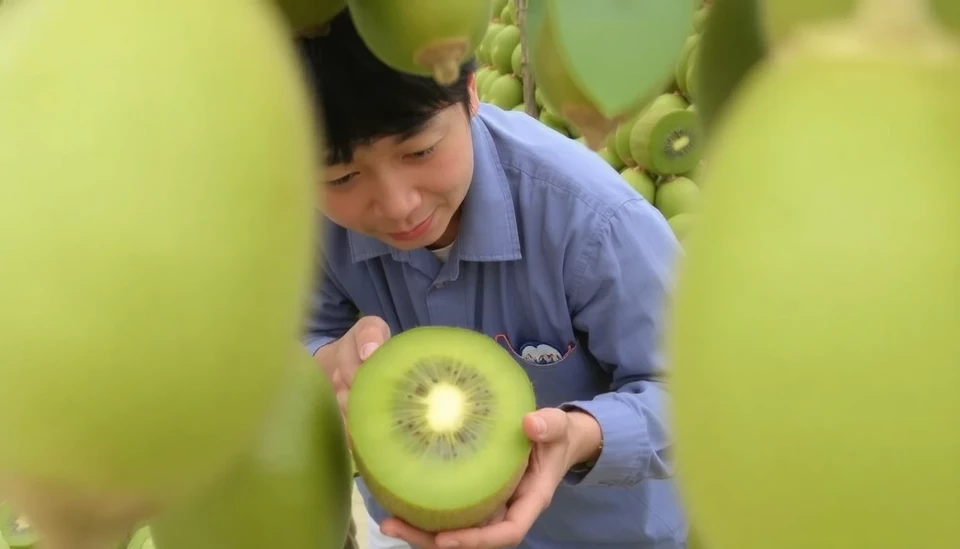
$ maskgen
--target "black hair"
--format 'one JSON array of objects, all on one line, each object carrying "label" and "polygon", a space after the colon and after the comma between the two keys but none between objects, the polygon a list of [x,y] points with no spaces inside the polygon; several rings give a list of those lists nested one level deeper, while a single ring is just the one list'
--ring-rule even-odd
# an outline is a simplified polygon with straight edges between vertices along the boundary
[{"label": "black hair", "polygon": [[475,71],[476,63],[472,58],[462,66],[458,80],[447,86],[438,85],[431,77],[404,73],[387,66],[370,51],[356,30],[347,8],[333,19],[326,34],[315,36],[299,36],[296,40],[316,102],[322,114],[328,164],[351,162],[354,147],[368,143],[378,138],[414,132],[442,109],[460,103],[469,111],[468,77]]}]

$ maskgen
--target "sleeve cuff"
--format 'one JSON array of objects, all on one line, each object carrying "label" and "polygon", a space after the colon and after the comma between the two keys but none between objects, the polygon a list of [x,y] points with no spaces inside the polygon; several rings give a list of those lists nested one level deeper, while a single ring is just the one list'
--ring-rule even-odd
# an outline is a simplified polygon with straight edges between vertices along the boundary
[{"label": "sleeve cuff", "polygon": [[326,336],[321,336],[308,339],[305,344],[306,349],[310,354],[312,356],[322,347],[336,340],[337,338]]},{"label": "sleeve cuff", "polygon": [[650,460],[652,452],[644,422],[637,420],[636,411],[621,401],[610,399],[598,399],[594,400],[570,402],[559,407],[564,410],[579,409],[593,416],[601,427],[603,445],[599,458],[590,470],[584,473],[568,473],[564,479],[567,484],[588,486],[628,487],[638,484],[642,479],[642,471],[646,470],[645,464]]}]

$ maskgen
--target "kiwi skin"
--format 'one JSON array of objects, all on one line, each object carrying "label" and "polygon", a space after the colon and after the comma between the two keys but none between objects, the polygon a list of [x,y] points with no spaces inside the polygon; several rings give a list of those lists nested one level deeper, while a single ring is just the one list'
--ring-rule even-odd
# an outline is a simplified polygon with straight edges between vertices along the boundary
[{"label": "kiwi skin", "polygon": [[[532,444],[522,430],[522,416],[536,409],[536,398],[528,376],[512,355],[498,343],[484,334],[460,328],[432,326],[407,330],[393,337],[368,359],[355,378],[348,405],[348,431],[358,472],[377,501],[394,516],[424,531],[439,532],[476,526],[488,520],[513,493],[527,467]],[[447,368],[446,359],[455,366],[462,363],[467,381],[476,377],[494,380],[478,386],[454,384],[468,395],[473,388],[489,389],[493,398],[489,403],[494,421],[486,424],[492,434],[467,442],[474,451],[462,453],[459,458],[454,444],[452,455],[440,445],[427,445],[422,453],[409,445],[407,439],[384,438],[404,416],[392,399],[421,394],[404,386],[409,379],[416,379],[421,367],[431,368],[435,363]],[[439,459],[437,468],[432,468],[431,459]]]},{"label": "kiwi skin", "polygon": [[481,504],[468,508],[441,514],[433,510],[411,504],[403,499],[395,496],[381,484],[368,471],[360,458],[355,457],[357,469],[370,491],[381,505],[395,516],[404,520],[409,524],[424,531],[434,533],[478,526],[488,520],[513,493],[526,471],[526,467],[519,469],[514,478],[492,497]]}]

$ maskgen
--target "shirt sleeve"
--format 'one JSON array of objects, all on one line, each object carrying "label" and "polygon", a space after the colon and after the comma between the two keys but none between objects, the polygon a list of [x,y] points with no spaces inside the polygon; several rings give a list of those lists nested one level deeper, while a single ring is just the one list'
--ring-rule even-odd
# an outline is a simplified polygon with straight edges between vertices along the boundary
[{"label": "shirt sleeve", "polygon": [[312,355],[323,346],[343,336],[358,319],[359,311],[355,304],[348,297],[342,286],[331,271],[327,262],[321,258],[318,270],[318,280],[310,300],[310,307],[304,333],[301,339],[308,351]]},{"label": "shirt sleeve", "polygon": [[581,485],[631,486],[649,478],[667,479],[672,475],[671,450],[672,441],[664,414],[670,405],[662,377],[665,367],[660,344],[666,299],[671,287],[680,247],[668,224],[650,204],[640,199],[623,203],[611,216],[598,218],[591,232],[585,234],[569,301],[574,328],[585,333],[588,350],[613,376],[611,392],[598,395],[592,400],[567,403],[560,408],[581,410],[593,415],[602,429],[603,445],[599,458],[586,473],[569,473],[565,482]]}]

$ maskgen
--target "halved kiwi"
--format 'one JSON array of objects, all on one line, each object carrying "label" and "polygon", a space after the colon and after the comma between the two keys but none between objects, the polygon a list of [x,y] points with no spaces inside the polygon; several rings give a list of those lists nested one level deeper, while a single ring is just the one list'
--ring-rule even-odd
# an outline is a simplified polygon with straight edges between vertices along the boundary
[{"label": "halved kiwi", "polygon": [[688,104],[681,96],[673,94],[665,94],[658,97],[641,115],[631,130],[629,146],[631,155],[637,164],[654,173],[663,175],[680,174],[688,172],[694,168],[699,160],[701,152],[701,140],[696,114],[687,110]]},{"label": "halved kiwi", "polygon": [[126,549],[154,549],[155,547],[149,527],[144,526],[134,532],[126,546]]},{"label": "halved kiwi", "polygon": [[37,544],[39,537],[36,531],[31,525],[27,518],[18,512],[7,501],[0,504],[0,536],[11,549],[31,549]]},{"label": "halved kiwi", "polygon": [[511,355],[494,340],[478,332],[454,327],[417,327],[394,336],[367,360],[355,376],[348,403],[348,431],[358,470],[375,498],[392,514],[423,530],[438,531],[474,526],[488,519],[509,498],[527,465],[531,444],[522,429],[522,418],[537,407],[529,377]]}]

